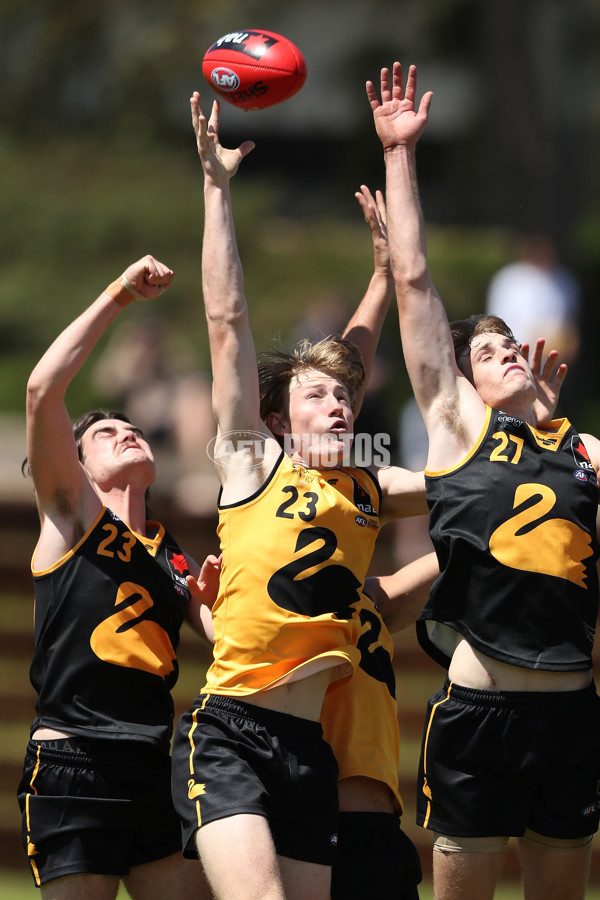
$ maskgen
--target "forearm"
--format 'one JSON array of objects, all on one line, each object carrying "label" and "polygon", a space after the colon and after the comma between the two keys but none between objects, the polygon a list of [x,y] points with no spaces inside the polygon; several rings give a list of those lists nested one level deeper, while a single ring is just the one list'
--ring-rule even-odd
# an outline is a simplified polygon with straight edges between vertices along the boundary
[{"label": "forearm", "polygon": [[416,170],[416,146],[399,145],[385,150],[387,211],[388,217],[388,237],[393,275],[397,286],[404,290],[409,285],[424,287],[430,280],[426,252],[425,227],[420,202]]},{"label": "forearm", "polygon": [[415,622],[428,599],[430,588],[439,572],[436,554],[431,553],[410,563],[391,575],[367,578],[364,591],[371,596],[387,627],[392,633],[404,629]]},{"label": "forearm", "polygon": [[205,210],[204,233],[202,251],[202,272],[204,300],[207,319],[210,327],[212,323],[228,322],[246,312],[243,273],[237,245],[231,203],[229,181],[217,185],[206,177],[204,190]]},{"label": "forearm", "polygon": [[351,318],[343,334],[344,338],[354,343],[360,349],[365,367],[366,375],[365,381],[358,395],[355,413],[357,415],[361,407],[364,394],[371,372],[381,332],[393,293],[393,279],[390,272],[385,273],[375,271],[372,276],[366,292],[359,306]]},{"label": "forearm", "polygon": [[228,182],[216,185],[206,178],[205,187],[205,221],[202,260],[204,304],[207,319],[213,381],[213,410],[221,431],[246,428],[256,429],[260,427],[259,399],[256,354],[250,326],[243,284],[243,275],[236,242]]},{"label": "forearm", "polygon": [[453,347],[446,313],[431,279],[427,261],[424,222],[420,204],[417,184],[415,147],[400,145],[385,152],[387,189],[388,231],[392,269],[395,282],[401,335],[405,360],[415,396],[423,414],[438,393],[450,394],[454,388],[456,372]]}]

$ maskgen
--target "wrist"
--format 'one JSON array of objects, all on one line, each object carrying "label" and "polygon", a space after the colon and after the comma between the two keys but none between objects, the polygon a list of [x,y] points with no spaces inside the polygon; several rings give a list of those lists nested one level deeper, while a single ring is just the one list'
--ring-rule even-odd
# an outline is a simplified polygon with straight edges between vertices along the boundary
[{"label": "wrist", "polygon": [[115,280],[105,289],[104,293],[108,294],[117,304],[123,308],[135,300],[147,300],[148,298],[136,289],[124,273],[120,278]]}]

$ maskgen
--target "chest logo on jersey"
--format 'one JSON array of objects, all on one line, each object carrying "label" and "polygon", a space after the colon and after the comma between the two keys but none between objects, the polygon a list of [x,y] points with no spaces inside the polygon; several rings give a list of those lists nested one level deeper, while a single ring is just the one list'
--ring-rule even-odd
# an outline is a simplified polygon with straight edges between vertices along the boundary
[{"label": "chest logo on jersey", "polygon": [[547,485],[527,483],[518,486],[514,494],[513,508],[516,512],[492,533],[489,543],[490,552],[499,562],[511,568],[563,578],[587,590],[585,567],[582,561],[592,556],[591,535],[569,520],[549,517],[556,503],[556,494]]},{"label": "chest logo on jersey", "polygon": [[[362,585],[349,568],[338,564],[327,564],[337,549],[337,538],[332,530],[322,527],[309,527],[302,530],[297,537],[295,553],[300,555],[272,575],[267,585],[267,590],[270,597],[278,606],[289,611],[312,617],[332,613],[339,619],[350,619],[355,611],[352,607],[359,599],[358,590]],[[311,545],[315,545],[314,549],[302,552]]]},{"label": "chest logo on jersey", "polygon": [[378,513],[376,509],[373,505],[371,497],[354,478],[352,478],[353,486],[353,503],[365,516],[378,516]]},{"label": "chest logo on jersey", "polygon": [[165,553],[165,557],[175,590],[182,596],[189,600],[190,594],[187,584],[186,577],[189,573],[187,562],[184,555],[178,549],[174,550],[173,548],[167,547]]},{"label": "chest logo on jersey", "polygon": [[140,670],[164,677],[173,671],[176,654],[166,631],[156,622],[143,618],[144,614],[153,607],[154,601],[146,589],[132,582],[123,582],[118,589],[115,601],[116,611],[97,626],[92,633],[90,640],[91,649],[102,661],[116,665]]},{"label": "chest logo on jersey", "polygon": [[596,487],[598,483],[594,467],[590,459],[586,448],[579,436],[576,435],[571,438],[571,448],[575,464],[577,467],[574,473],[574,477],[581,481],[588,481],[592,486]]}]

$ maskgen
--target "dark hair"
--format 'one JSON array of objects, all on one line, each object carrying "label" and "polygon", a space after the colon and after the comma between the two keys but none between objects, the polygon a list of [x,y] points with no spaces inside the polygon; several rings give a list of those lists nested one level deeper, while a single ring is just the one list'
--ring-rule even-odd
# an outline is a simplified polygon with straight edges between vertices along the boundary
[{"label": "dark hair", "polygon": [[475,337],[484,333],[494,333],[501,334],[518,344],[511,329],[500,317],[488,314],[473,315],[466,319],[450,323],[450,329],[454,347],[455,359],[458,365],[460,359],[467,354]]},{"label": "dark hair", "polygon": [[290,351],[271,350],[258,353],[258,369],[260,400],[260,415],[265,422],[270,412],[283,412],[287,407],[290,383],[293,377],[306,370],[313,369],[326,373],[340,380],[347,390],[353,411],[355,410],[358,392],[364,382],[366,375],[361,353],[356,345],[335,334],[314,343],[308,340],[302,340]]}]

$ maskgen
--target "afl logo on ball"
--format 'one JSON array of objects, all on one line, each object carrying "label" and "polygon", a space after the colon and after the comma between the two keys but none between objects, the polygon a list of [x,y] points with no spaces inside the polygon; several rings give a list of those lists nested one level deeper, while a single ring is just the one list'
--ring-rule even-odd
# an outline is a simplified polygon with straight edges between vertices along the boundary
[{"label": "afl logo on ball", "polygon": [[210,78],[214,86],[219,89],[225,91],[232,91],[237,90],[240,84],[240,80],[237,74],[230,69],[223,67],[218,67],[212,70]]}]

